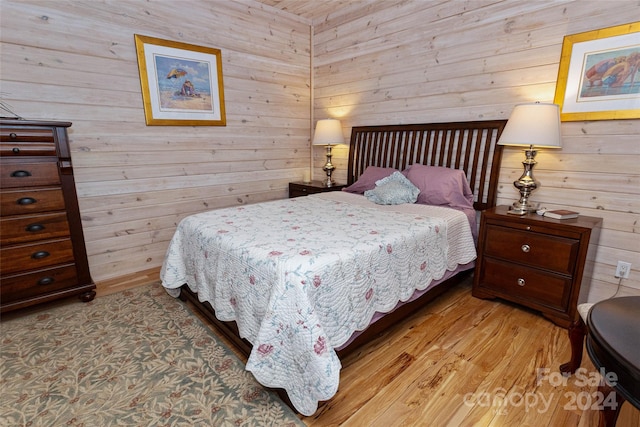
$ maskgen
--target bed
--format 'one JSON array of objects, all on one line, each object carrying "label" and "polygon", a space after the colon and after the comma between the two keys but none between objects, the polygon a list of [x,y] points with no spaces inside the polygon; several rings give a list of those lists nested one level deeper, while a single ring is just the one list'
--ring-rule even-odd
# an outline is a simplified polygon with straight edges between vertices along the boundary
[{"label": "bed", "polygon": [[378,335],[383,329],[412,313],[472,271],[475,262],[476,212],[495,205],[501,149],[497,142],[506,120],[467,122],[353,127],[351,136],[348,169],[348,191],[325,193],[216,210],[189,216],[180,222],[168,249],[161,272],[162,284],[171,295],[191,301],[236,344],[248,358],[246,367],[264,386],[283,389],[293,407],[303,415],[313,415],[321,401],[330,399],[339,389],[340,357]]}]

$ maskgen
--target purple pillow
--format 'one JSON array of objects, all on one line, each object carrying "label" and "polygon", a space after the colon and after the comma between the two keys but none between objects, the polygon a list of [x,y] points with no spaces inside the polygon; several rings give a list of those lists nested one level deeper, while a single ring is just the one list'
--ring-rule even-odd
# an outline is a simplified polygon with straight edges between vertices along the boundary
[{"label": "purple pillow", "polygon": [[473,209],[473,196],[465,174],[462,170],[443,167],[414,164],[405,169],[403,173],[413,184],[421,190],[416,203],[423,204],[445,206],[461,209],[469,208]]},{"label": "purple pillow", "polygon": [[353,193],[363,194],[365,191],[374,189],[376,186],[376,181],[380,180],[389,176],[398,170],[391,168],[387,168],[372,166],[368,166],[356,182],[349,186],[342,189],[342,191]]}]

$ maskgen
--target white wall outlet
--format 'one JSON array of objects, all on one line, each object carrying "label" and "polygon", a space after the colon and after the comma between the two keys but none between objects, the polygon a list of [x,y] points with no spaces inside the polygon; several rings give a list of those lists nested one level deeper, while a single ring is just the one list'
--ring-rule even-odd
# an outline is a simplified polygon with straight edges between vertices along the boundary
[{"label": "white wall outlet", "polygon": [[616,270],[615,277],[622,278],[629,278],[629,275],[631,267],[631,263],[626,262],[622,261],[618,261]]}]

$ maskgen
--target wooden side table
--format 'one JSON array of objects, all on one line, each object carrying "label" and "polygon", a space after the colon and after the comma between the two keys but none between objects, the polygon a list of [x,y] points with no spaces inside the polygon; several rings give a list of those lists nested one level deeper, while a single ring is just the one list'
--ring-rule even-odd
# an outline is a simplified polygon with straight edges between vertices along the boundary
[{"label": "wooden side table", "polygon": [[304,182],[300,181],[298,182],[293,182],[289,183],[289,198],[304,196],[311,194],[313,194],[334,191],[340,191],[347,185],[343,184],[337,184],[337,183],[330,187],[325,186],[324,181],[318,181]]},{"label": "wooden side table", "polygon": [[520,304],[538,311],[558,325],[566,328],[577,318],[577,301],[585,275],[585,265],[591,269],[593,253],[589,251],[590,242],[593,248],[597,243],[602,222],[601,218],[583,216],[573,219],[557,220],[541,216],[534,213],[521,216],[507,214],[508,207],[500,206],[482,212],[479,234],[478,249],[472,294],[480,298],[499,298]]}]

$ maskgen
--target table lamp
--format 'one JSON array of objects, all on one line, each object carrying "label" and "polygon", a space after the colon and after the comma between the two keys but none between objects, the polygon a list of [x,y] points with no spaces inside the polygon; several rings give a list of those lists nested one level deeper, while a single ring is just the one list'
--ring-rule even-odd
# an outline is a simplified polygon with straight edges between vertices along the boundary
[{"label": "table lamp", "polygon": [[535,211],[536,207],[529,203],[529,196],[539,186],[533,176],[533,169],[536,163],[535,158],[537,152],[535,148],[561,148],[561,140],[559,106],[555,104],[537,102],[517,105],[514,109],[498,141],[498,145],[517,146],[528,146],[525,150],[525,159],[522,163],[524,167],[524,171],[520,178],[513,183],[520,193],[520,199],[512,204],[508,212],[513,214],[520,215]]},{"label": "table lamp", "polygon": [[332,145],[344,143],[344,138],[340,121],[336,119],[325,119],[321,120],[318,120],[313,138],[313,145],[326,145],[326,162],[323,169],[328,177],[324,183],[326,187],[330,187],[334,185],[331,175],[335,167],[331,162],[332,154]]}]

